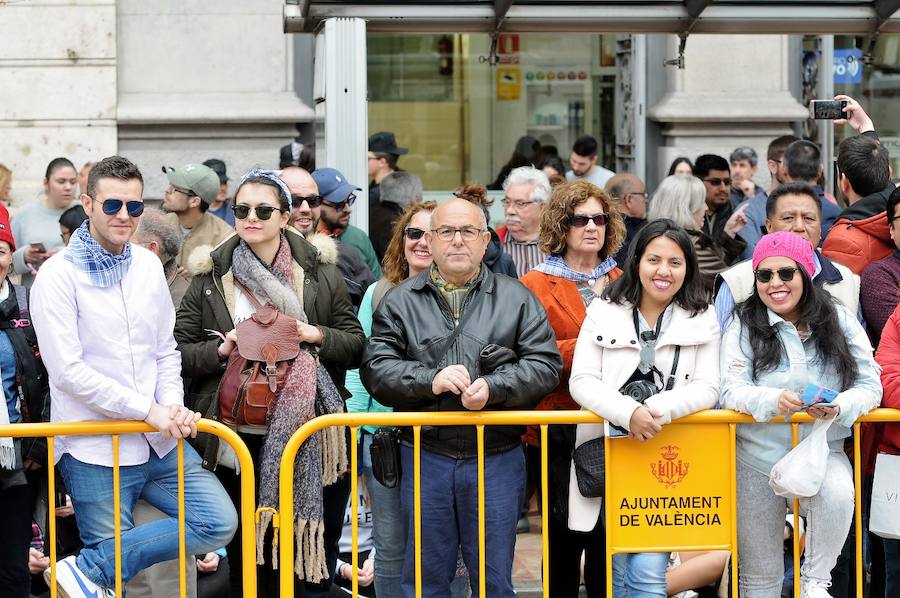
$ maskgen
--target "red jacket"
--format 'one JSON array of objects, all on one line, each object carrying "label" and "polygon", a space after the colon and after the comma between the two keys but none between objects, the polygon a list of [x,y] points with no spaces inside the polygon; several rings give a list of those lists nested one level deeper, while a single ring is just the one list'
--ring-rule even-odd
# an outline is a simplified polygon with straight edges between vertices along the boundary
[{"label": "red jacket", "polygon": [[[576,342],[583,322],[586,316],[586,308],[577,287],[574,282],[533,270],[521,278],[521,282],[532,291],[545,308],[549,322],[556,336],[557,346],[563,361],[563,369],[558,387],[539,402],[536,409],[541,410],[577,410],[581,408],[569,395],[569,380]],[[525,441],[535,446],[539,446],[539,432],[537,426],[529,426],[524,437]],[[616,268],[609,272],[609,282],[614,281],[622,275],[622,271]]]},{"label": "red jacket", "polygon": [[[882,407],[900,409],[900,304],[888,319],[883,331],[875,359],[882,368],[881,378],[883,389]],[[900,423],[888,423],[883,425],[883,436],[879,445],[879,451],[894,454],[900,454]]]},{"label": "red jacket", "polygon": [[847,208],[830,229],[821,250],[827,257],[848,267],[859,276],[870,263],[890,255],[895,248],[886,217],[886,200],[895,187],[891,183],[884,190],[866,197]]}]

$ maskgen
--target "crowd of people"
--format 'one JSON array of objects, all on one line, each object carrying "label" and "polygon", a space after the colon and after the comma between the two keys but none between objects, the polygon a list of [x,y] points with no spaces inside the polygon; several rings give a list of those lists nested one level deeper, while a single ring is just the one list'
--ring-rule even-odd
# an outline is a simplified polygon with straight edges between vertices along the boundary
[{"label": "crowd of people", "polygon": [[[298,165],[299,151],[283,152],[279,171],[254,168],[232,184],[222,159],[162,168],[168,180],[161,211],[144,205],[143,175],[130,160],[115,155],[77,169],[68,158],[56,158],[46,168],[44,200],[18,209],[0,204],[0,378],[6,401],[0,423],[143,420],[158,432],[123,436],[118,442],[122,513],[112,512],[113,450],[109,436],[58,437],[49,460],[45,440],[0,438],[0,520],[10,536],[0,547],[0,588],[14,598],[41,594],[53,567],[62,597],[112,596],[118,565],[128,596],[170,597],[179,593],[177,439],[185,438],[183,475],[188,597],[243,596],[242,525],[256,525],[257,596],[278,596],[278,540],[272,514],[278,506],[280,458],[292,433],[316,416],[332,413],[589,409],[608,423],[552,426],[547,436],[548,483],[541,488],[540,435],[536,427],[491,426],[484,429],[485,588],[491,598],[516,596],[512,575],[517,533],[527,530],[532,496],[548,496],[550,597],[606,594],[604,482],[588,479],[572,459],[597,457],[606,433],[644,442],[684,415],[719,407],[750,414],[758,423],[804,411],[829,424],[827,464],[819,492],[800,501],[805,549],[800,569],[802,598],[850,597],[855,590],[853,563],[853,470],[845,450],[856,419],[878,406],[900,406],[900,197],[873,123],[855,99],[847,100],[846,124],[856,131],[838,145],[839,186],[846,208],[823,190],[821,152],[814,142],[787,136],[774,139],[768,149],[769,189],[754,183],[760,161],[752,147],[676,160],[652,194],[635,174],[611,172],[598,164],[596,139],[577,139],[568,163],[525,136],[492,186],[503,190],[503,226],[492,228],[486,186],[466,183],[441,203],[423,200],[420,177],[400,169],[404,149],[389,131],[369,138],[369,232],[349,224],[359,188],[335,168]],[[294,478],[295,596],[346,596],[355,573],[365,596],[413,598],[420,567],[423,596],[464,598],[479,589],[477,435],[473,426],[421,428],[421,544],[416,555],[413,430],[363,427],[354,439],[341,427],[318,432],[299,449]],[[785,584],[785,516],[793,505],[769,486],[770,471],[792,448],[789,426],[740,424],[736,430],[739,595],[748,598],[781,597]],[[714,552],[615,554],[611,581],[615,597],[714,595],[731,555]],[[228,443],[196,429],[201,416],[232,426],[250,452],[260,516],[253,522],[239,520],[241,462]],[[867,570],[872,597],[900,594],[900,541],[868,535]],[[900,424],[862,428],[866,512],[878,453],[900,453]],[[354,572],[349,538],[349,442],[360,444],[360,568]],[[808,384],[834,390],[835,398],[817,407],[800,399]],[[49,563],[47,517],[57,517],[60,561]],[[48,504],[46,471],[55,464],[58,474],[57,504]],[[0,202],[9,196],[11,172],[0,166]],[[121,518],[121,563],[115,560],[114,517]]]}]

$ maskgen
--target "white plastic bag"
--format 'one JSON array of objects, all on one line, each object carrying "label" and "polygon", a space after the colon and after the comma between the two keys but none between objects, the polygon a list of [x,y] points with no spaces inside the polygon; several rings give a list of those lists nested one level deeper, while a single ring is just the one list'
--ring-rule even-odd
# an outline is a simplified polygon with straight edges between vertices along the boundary
[{"label": "white plastic bag", "polygon": [[812,432],[773,466],[770,475],[769,485],[777,495],[792,499],[815,496],[819,491],[824,479],[829,451],[827,440],[827,432],[834,419],[818,420],[814,423]]},{"label": "white plastic bag", "polygon": [[871,500],[869,531],[883,538],[892,539],[900,539],[900,456],[880,453],[877,456]]}]

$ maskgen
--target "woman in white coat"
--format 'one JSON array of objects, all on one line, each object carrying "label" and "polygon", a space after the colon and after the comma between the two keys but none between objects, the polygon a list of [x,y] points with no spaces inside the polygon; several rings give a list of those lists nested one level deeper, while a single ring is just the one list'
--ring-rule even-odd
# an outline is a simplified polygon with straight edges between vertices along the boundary
[{"label": "woman in white coat", "polygon": [[[569,391],[576,402],[624,430],[628,436],[616,442],[643,441],[654,437],[664,425],[682,416],[715,406],[718,397],[719,379],[718,351],[719,331],[714,309],[708,305],[693,246],[687,232],[670,220],[662,219],[648,223],[632,242],[622,275],[589,307],[576,344]],[[613,559],[614,598],[665,597],[668,553],[616,554]],[[601,498],[586,498],[579,493],[574,466],[570,476],[569,529],[588,531],[594,528],[601,511]],[[603,435],[602,424],[577,425],[576,446]],[[648,397],[641,401],[623,392],[628,384],[643,385]]]}]

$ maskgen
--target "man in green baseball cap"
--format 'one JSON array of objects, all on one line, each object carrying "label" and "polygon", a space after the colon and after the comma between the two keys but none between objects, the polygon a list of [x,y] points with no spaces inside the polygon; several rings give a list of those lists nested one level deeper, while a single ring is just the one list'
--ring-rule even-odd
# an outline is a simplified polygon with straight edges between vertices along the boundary
[{"label": "man in green baseball cap", "polygon": [[217,198],[220,185],[219,177],[214,170],[204,164],[188,164],[181,167],[164,166],[162,170],[167,176],[169,183],[165,191],[162,209],[170,213],[169,217],[173,222],[177,222],[184,236],[181,250],[176,259],[178,267],[184,267],[194,250],[202,246],[214,247],[234,232],[224,221],[207,212],[208,208]]}]

